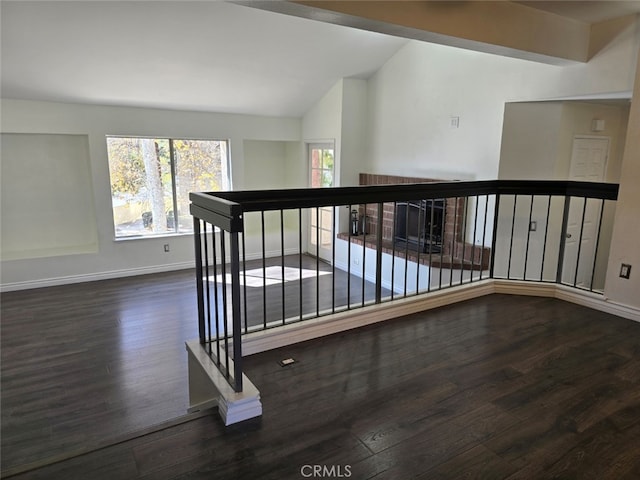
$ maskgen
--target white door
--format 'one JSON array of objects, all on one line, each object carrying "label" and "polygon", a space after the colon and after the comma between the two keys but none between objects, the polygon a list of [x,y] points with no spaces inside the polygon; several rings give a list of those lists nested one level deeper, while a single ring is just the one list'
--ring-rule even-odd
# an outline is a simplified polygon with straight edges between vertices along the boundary
[{"label": "white door", "polygon": [[[570,205],[565,242],[565,253],[563,263],[562,282],[571,284],[575,281],[577,286],[589,288],[592,280],[593,266],[596,253],[596,246],[601,202],[597,200],[588,200],[585,208],[585,199],[573,197]],[[609,147],[609,137],[580,137],[574,137],[569,176],[569,180],[600,182],[604,181],[606,164]],[[582,220],[584,211],[584,224]],[[578,262],[578,249],[580,256]]]},{"label": "white door", "polygon": [[[331,262],[332,258],[334,227],[333,207],[310,208],[309,217],[309,233],[307,250],[310,254],[319,256],[323,260]],[[308,145],[308,151],[310,170],[310,188],[325,188],[334,186],[334,145],[330,143],[314,143]]]}]

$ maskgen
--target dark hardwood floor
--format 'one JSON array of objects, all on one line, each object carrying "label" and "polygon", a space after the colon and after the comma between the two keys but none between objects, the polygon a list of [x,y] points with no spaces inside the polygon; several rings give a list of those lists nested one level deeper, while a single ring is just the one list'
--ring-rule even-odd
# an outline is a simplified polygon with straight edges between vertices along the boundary
[{"label": "dark hardwood floor", "polygon": [[[640,324],[553,299],[494,295],[245,358],[245,372],[261,391],[264,413],[261,419],[225,429],[215,412],[186,415],[187,393],[185,340],[197,337],[193,272],[172,273],[4,294],[2,301],[2,477],[57,479],[277,479],[312,478],[313,468],[325,478],[386,479],[422,478],[427,479],[640,479]],[[282,368],[278,361],[289,356],[298,362]]]}]

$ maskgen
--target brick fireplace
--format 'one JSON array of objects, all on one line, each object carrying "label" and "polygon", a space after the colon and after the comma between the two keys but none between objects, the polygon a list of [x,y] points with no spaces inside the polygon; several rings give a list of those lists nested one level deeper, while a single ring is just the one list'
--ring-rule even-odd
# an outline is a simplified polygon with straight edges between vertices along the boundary
[{"label": "brick fireplace", "polygon": [[[450,198],[443,201],[444,219],[444,225],[439,248],[433,250],[429,254],[429,249],[422,248],[420,244],[407,247],[403,244],[401,249],[398,245],[398,222],[394,222],[398,206],[391,203],[385,203],[383,207],[383,218],[382,231],[383,251],[401,257],[408,256],[409,260],[436,267],[440,266],[476,270],[489,268],[490,249],[464,241],[464,220],[465,198]],[[366,215],[366,230],[365,235],[351,236],[351,241],[361,245],[366,242],[366,246],[375,249],[375,240],[378,227],[378,204],[358,205],[359,216]],[[443,181],[439,179],[360,173],[359,178],[359,185],[382,185],[428,183]],[[349,234],[340,234],[339,238],[347,239]],[[427,200],[427,207],[432,204]]]}]

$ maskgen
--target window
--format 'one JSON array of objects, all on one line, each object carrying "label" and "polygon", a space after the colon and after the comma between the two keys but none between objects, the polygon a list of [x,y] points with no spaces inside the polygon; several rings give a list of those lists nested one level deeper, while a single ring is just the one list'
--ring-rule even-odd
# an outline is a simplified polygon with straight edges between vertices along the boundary
[{"label": "window", "polygon": [[230,186],[228,171],[228,142],[216,140],[197,140],[108,136],[107,142],[114,222],[116,238],[182,233],[192,233],[193,222],[189,212],[189,193],[196,191],[214,191],[229,190]]}]

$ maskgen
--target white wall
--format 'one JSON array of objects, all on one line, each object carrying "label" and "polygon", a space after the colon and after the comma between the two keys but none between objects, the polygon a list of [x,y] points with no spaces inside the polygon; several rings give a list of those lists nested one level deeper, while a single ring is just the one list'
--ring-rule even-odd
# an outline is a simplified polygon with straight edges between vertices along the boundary
[{"label": "white wall", "polygon": [[[253,190],[296,188],[306,187],[306,160],[301,149],[301,142],[293,142],[262,140],[244,140],[244,189]],[[282,226],[285,231],[285,241],[284,250],[287,254],[299,252],[298,234],[300,225],[297,211],[288,211],[283,213],[284,226],[278,210],[274,212],[265,212],[263,226],[261,214],[257,213],[247,213],[244,217],[246,255],[248,259],[261,258],[262,246],[262,232],[264,231],[265,252],[267,256],[281,255],[282,251],[280,230]]]},{"label": "white wall", "polygon": [[[134,108],[91,106],[10,100],[4,99],[1,104],[2,116],[2,131],[6,133],[47,133],[88,135],[91,177],[97,223],[98,253],[67,255],[7,261],[2,261],[2,284],[5,289],[71,282],[188,267],[194,263],[192,236],[177,236],[149,239],[114,241],[110,186],[105,135],[160,136],[183,138],[229,139],[233,188],[244,189],[246,172],[243,140],[273,140],[285,142],[299,142],[301,135],[301,119],[171,111]],[[170,243],[170,253],[164,253],[162,246]],[[297,150],[295,145],[287,145],[290,152]],[[247,182],[254,181],[250,175]]]},{"label": "white wall", "polygon": [[[492,179],[498,175],[504,104],[510,102],[631,91],[636,70],[638,46],[640,42],[640,21],[636,22],[586,64],[558,67],[414,41],[409,42],[368,81],[349,79],[341,80],[301,119],[279,118],[112,107],[101,107],[7,100],[2,100],[2,131],[13,133],[55,133],[88,135],[99,250],[96,254],[72,255],[2,262],[2,285],[29,286],[154,271],[190,265],[193,259],[190,236],[114,242],[105,135],[139,135],[231,139],[233,188],[243,189],[254,180],[246,180],[244,139],[286,142],[287,164],[296,168],[283,172],[287,186],[295,185],[306,172],[306,154],[302,145],[307,141],[330,140],[335,141],[337,185],[352,184],[358,171],[456,179]],[[451,116],[460,117],[459,128],[450,128]],[[363,138],[357,119],[364,116],[366,120]],[[171,252],[166,255],[161,247],[170,242]],[[623,259],[627,246],[617,253]],[[343,146],[347,135],[353,143]]]},{"label": "white wall", "polygon": [[301,141],[283,141],[246,139],[243,143],[244,159],[244,175],[243,190],[279,189],[292,188],[303,188],[307,186],[307,174],[306,155]]},{"label": "white wall", "polygon": [[[415,41],[409,42],[369,80],[367,142],[369,146],[367,167],[371,173],[403,174],[414,176],[451,179],[491,179],[497,177],[505,102],[513,101],[538,100],[580,95],[588,95],[632,91],[637,51],[640,40],[640,21],[636,22],[588,63],[563,67],[546,65]],[[459,128],[450,128],[451,116],[459,117]]]},{"label": "white wall", "polygon": [[[604,181],[617,183],[620,179],[620,173],[628,120],[630,103],[626,102],[622,105],[606,105],[590,103],[564,101],[562,105],[562,115],[560,127],[557,135],[558,141],[558,147],[556,161],[555,178],[568,178],[573,147],[573,140],[576,135],[587,135],[609,137],[609,156],[607,161]],[[593,119],[605,120],[605,130],[598,132],[593,132],[591,128]]]},{"label": "white wall", "polygon": [[500,179],[532,179],[549,180],[557,178],[555,172],[558,147],[558,134],[562,117],[562,102],[526,102],[522,103],[509,103],[505,106],[504,119],[498,177]]},{"label": "white wall", "polygon": [[335,184],[340,186],[339,167],[341,159],[340,155],[340,151],[342,132],[342,101],[343,81],[340,80],[302,117],[302,139],[304,143],[323,142],[334,142],[334,164],[336,171]]},{"label": "white wall", "polygon": [[1,136],[1,166],[0,185],[2,226],[1,231],[1,260],[7,260],[98,252],[97,231],[90,169],[88,137],[84,135],[3,134]]},{"label": "white wall", "polygon": [[[499,171],[499,179],[540,179],[559,180],[568,179],[575,135],[596,135],[609,138],[610,146],[604,181],[618,183],[620,179],[620,173],[629,109],[628,101],[617,106],[575,101],[558,101],[554,102],[527,102],[506,104]],[[517,278],[522,276],[527,238],[532,252],[537,248],[541,250],[545,233],[548,234],[545,264],[545,280],[554,280],[555,276],[550,268],[557,263],[563,204],[557,204],[551,209],[547,233],[545,227],[547,222],[546,201],[537,198],[532,218],[540,227],[536,232],[528,232],[529,201],[521,198],[517,211],[518,218],[513,247],[512,274]],[[593,285],[594,289],[603,290],[615,210],[615,202],[606,202],[598,245],[598,253]],[[535,256],[527,258],[527,277],[539,278],[541,259]],[[505,209],[501,213],[501,221],[510,225],[512,199],[504,199]],[[498,241],[507,248],[511,233],[504,224],[500,227]],[[600,132],[591,132],[593,118],[605,120],[605,129]],[[504,276],[507,270],[507,264],[498,262],[496,272]]]},{"label": "white wall", "polygon": [[[638,207],[640,201],[640,137],[640,52],[639,50],[633,97],[629,118],[627,134],[621,169],[621,181],[611,246],[611,250],[605,286],[605,295],[615,302],[640,308],[640,250],[638,246],[640,235],[640,216]],[[632,266],[629,280],[619,277],[620,267],[623,262]]]},{"label": "white wall", "polygon": [[[367,99],[367,81],[359,79],[341,79],[312,108],[303,118],[302,124],[303,140],[307,143],[322,141],[334,142],[334,182],[335,186],[348,186],[359,185],[359,173],[366,170],[366,118],[368,110]],[[338,216],[335,220],[339,231],[347,231],[349,220],[347,210],[338,208]]]},{"label": "white wall", "polygon": [[[552,66],[413,41],[408,43],[369,80],[366,172],[383,174],[398,174],[449,179],[485,179],[500,178],[518,178],[535,174],[543,178],[555,178],[566,169],[566,164],[547,157],[533,164],[522,162],[518,165],[500,165],[500,158],[505,104],[510,102],[630,95],[633,88],[640,43],[640,18],[587,63],[567,66]],[[576,109],[566,113],[557,108],[553,116],[546,116],[546,112],[533,112],[534,117],[538,115],[536,129],[551,134],[568,126],[571,117],[584,125],[586,117]],[[565,137],[547,137],[542,144],[524,137],[507,147],[510,151],[527,150],[543,155],[568,149]],[[614,264],[617,270],[622,258],[635,258],[626,239],[617,241],[622,247]],[[616,141],[612,153],[619,156],[626,119],[622,115],[617,133],[612,135]],[[618,176],[622,164],[613,162],[608,170],[608,180]],[[636,162],[640,155],[625,154],[625,164]],[[626,294],[625,299],[631,305],[640,305],[637,298]],[[621,185],[631,181],[631,174],[621,174]],[[622,231],[633,227],[627,210],[627,227],[616,225]],[[459,128],[451,128],[451,117],[459,117]],[[631,191],[637,191],[637,185],[626,190],[636,200]],[[630,127],[627,139],[636,134]],[[612,280],[611,265],[607,282]],[[628,167],[628,171],[634,173],[634,167]],[[622,287],[629,289],[629,281]],[[637,234],[626,238],[639,238]]]},{"label": "white wall", "polygon": [[[610,141],[609,157],[604,181],[613,182],[619,181],[629,108],[628,102],[618,105],[608,105],[575,101],[558,101],[554,102],[529,102],[507,103],[505,108],[498,179],[568,179],[573,145],[573,140],[576,135],[592,135],[608,137]],[[592,119],[600,119],[605,121],[605,130],[598,132],[591,132]]]},{"label": "white wall", "polygon": [[343,86],[341,134],[340,169],[340,186],[354,186],[359,184],[359,174],[363,171],[366,160],[366,118],[368,110],[367,99],[367,81],[358,79],[343,79]]}]

